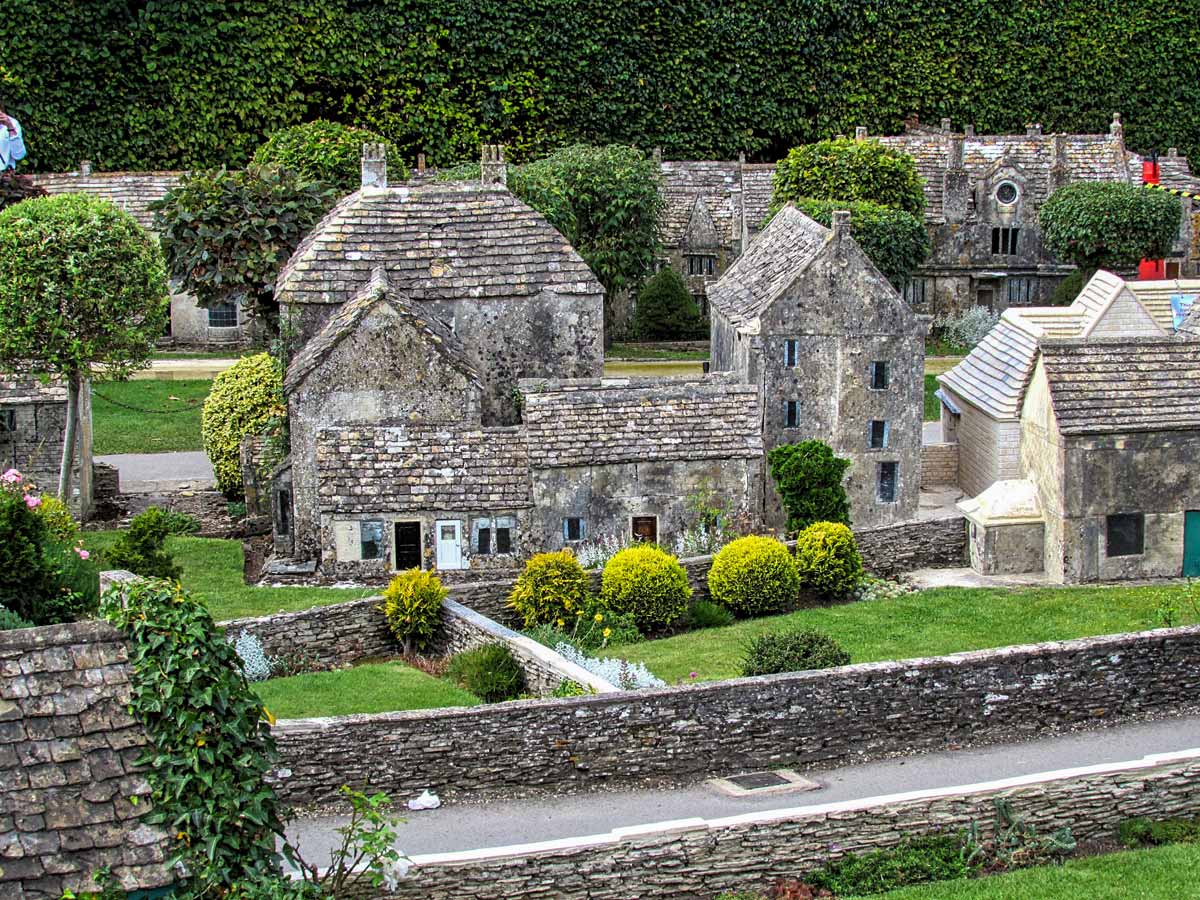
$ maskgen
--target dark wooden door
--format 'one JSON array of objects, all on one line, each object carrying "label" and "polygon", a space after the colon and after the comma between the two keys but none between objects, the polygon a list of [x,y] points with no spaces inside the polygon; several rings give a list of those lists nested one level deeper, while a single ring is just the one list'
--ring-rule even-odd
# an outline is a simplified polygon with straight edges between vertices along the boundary
[{"label": "dark wooden door", "polygon": [[395,567],[398,572],[414,568],[421,568],[422,558],[420,541],[421,537],[421,528],[419,522],[395,522]]},{"label": "dark wooden door", "polygon": [[632,521],[632,536],[635,541],[643,541],[649,543],[657,543],[657,516],[643,516],[641,517],[634,517]]}]

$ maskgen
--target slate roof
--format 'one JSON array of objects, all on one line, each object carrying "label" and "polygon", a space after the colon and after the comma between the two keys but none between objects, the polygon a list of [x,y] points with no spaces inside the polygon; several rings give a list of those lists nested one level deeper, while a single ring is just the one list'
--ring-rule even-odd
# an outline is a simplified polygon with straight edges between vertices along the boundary
[{"label": "slate roof", "polygon": [[762,313],[776,298],[816,257],[830,238],[831,231],[803,214],[789,203],[776,214],[766,228],[756,237],[715,285],[708,287],[707,296],[711,305],[736,324],[747,322]]},{"label": "slate roof", "polygon": [[0,373],[0,405],[13,405],[37,403],[67,403],[67,388],[57,381],[43,383],[37,378],[6,373]]},{"label": "slate roof", "polygon": [[77,173],[47,174],[36,174],[31,176],[34,182],[51,194],[82,193],[109,200],[122,209],[128,212],[144,227],[151,229],[153,214],[147,208],[151,203],[160,199],[179,182],[181,173],[172,171],[156,171],[152,172],[122,172],[81,174]]},{"label": "slate roof", "polygon": [[766,218],[773,190],[773,174],[775,170],[775,164],[749,164],[743,167],[743,201],[747,226],[752,235],[759,233]]},{"label": "slate roof", "polygon": [[341,304],[351,299],[370,278],[374,268],[384,266],[391,287],[410,302],[444,299],[535,296],[545,291],[557,294],[594,296],[604,293],[595,276],[567,241],[543,217],[501,187],[439,182],[415,187],[402,186],[353,192],[338,202],[301,243],[276,280],[279,301],[306,304]]},{"label": "slate roof", "polygon": [[529,506],[531,491],[525,440],[517,428],[469,429],[432,426],[383,427],[355,427],[320,429],[316,436],[316,459],[318,475],[318,507],[322,512],[349,513],[420,511],[506,510]]},{"label": "slate roof", "polygon": [[682,244],[697,199],[702,199],[715,224],[721,245],[729,247],[734,237],[730,189],[738,183],[738,163],[715,161],[663,161],[661,165],[660,187],[664,202],[662,240],[668,248]]},{"label": "slate roof", "polygon": [[1200,342],[1158,339],[1148,340],[1044,343],[1041,352],[1059,431],[1066,435],[1107,434],[1200,429]]},{"label": "slate roof", "polygon": [[564,381],[522,380],[524,427],[528,444],[529,465],[535,469],[560,467],[677,460],[755,458],[763,455],[756,388],[724,378],[648,378],[644,379],[583,379]]}]

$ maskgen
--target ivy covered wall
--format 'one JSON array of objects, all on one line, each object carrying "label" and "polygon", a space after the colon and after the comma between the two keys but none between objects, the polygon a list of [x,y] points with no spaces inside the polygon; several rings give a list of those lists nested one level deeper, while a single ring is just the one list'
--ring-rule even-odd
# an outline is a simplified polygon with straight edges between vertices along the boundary
[{"label": "ivy covered wall", "polygon": [[1193,4],[1102,0],[747,0],[733,5],[710,0],[260,0],[98,0],[64,3],[17,0],[0,22],[0,99],[26,126],[33,170],[67,170],[86,157],[100,169],[182,168],[244,163],[269,131],[320,116],[372,128],[394,140],[409,159],[424,151],[434,165],[476,156],[482,140],[506,142],[517,160],[572,141],[662,146],[669,158],[777,158],[794,145],[866,125],[872,133],[896,132],[910,112],[932,123],[944,116],[987,132],[1022,130],[1026,122],[1041,122],[1047,131],[1104,132],[1113,111],[1123,112],[1129,147],[1200,153],[1200,68]]}]

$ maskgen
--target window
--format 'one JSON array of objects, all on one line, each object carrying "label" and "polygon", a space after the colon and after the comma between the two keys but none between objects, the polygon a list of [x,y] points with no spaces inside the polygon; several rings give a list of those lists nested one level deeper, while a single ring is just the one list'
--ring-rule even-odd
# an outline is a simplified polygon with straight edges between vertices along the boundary
[{"label": "window", "polygon": [[785,404],[785,427],[790,428],[795,428],[799,426],[800,410],[800,403],[796,400],[788,400]]},{"label": "window", "polygon": [[421,527],[420,522],[412,521],[397,521],[394,526],[395,538],[395,567],[397,571],[404,571],[409,569],[422,567],[421,536]]},{"label": "window", "polygon": [[1144,551],[1144,514],[1139,513],[1107,515],[1106,526],[1106,557],[1141,555]]},{"label": "window", "polygon": [[276,533],[282,536],[290,535],[292,530],[291,525],[292,499],[290,489],[280,487],[276,493],[277,512],[276,525]]},{"label": "window", "polygon": [[487,555],[491,553],[491,528],[488,526],[482,526],[477,530],[476,547],[476,552],[482,555]]},{"label": "window", "polygon": [[871,389],[876,390],[888,390],[890,383],[889,363],[886,361],[872,361],[870,364],[870,381]]},{"label": "window", "polygon": [[360,559],[365,560],[383,559],[384,551],[383,547],[384,525],[383,521],[363,521],[360,525]]},{"label": "window", "polygon": [[496,529],[496,552],[500,554],[507,554],[512,552],[512,528],[504,526],[498,526]]},{"label": "window", "polygon": [[584,539],[585,533],[584,520],[579,517],[568,517],[563,519],[563,532],[564,540],[568,542],[576,542]]},{"label": "window", "polygon": [[883,449],[887,447],[889,432],[889,426],[887,420],[871,420],[869,431],[869,449]]},{"label": "window", "polygon": [[877,485],[877,496],[879,501],[885,503],[895,502],[896,498],[897,476],[897,463],[893,461],[880,463],[878,468]]},{"label": "window", "polygon": [[995,193],[996,200],[1001,204],[1006,205],[1010,205],[1016,202],[1019,197],[1019,190],[1016,184],[1010,181],[1003,181],[997,187]]},{"label": "window", "polygon": [[1179,279],[1181,271],[1181,263],[1178,261],[1167,261],[1165,264],[1165,278],[1172,280]]},{"label": "window", "polygon": [[1009,306],[1027,306],[1032,304],[1036,298],[1035,279],[1027,277],[1015,277],[1007,279],[1007,298]]},{"label": "window", "polygon": [[931,292],[930,279],[921,277],[905,278],[902,288],[902,294],[907,303],[914,308],[922,308],[926,306]]},{"label": "window", "polygon": [[785,366],[790,368],[798,366],[799,350],[799,341],[794,339],[789,339],[785,341]]},{"label": "window", "polygon": [[715,276],[715,271],[716,257],[708,255],[688,255],[685,257],[687,264],[688,276]]},{"label": "window", "polygon": [[633,541],[652,543],[657,543],[658,537],[656,516],[641,516],[632,518],[631,527]]},{"label": "window", "polygon": [[237,305],[232,302],[214,303],[208,307],[208,327],[223,328],[236,327],[238,323],[238,312]]},{"label": "window", "polygon": [[0,436],[15,434],[16,428],[16,419],[15,410],[9,409],[4,410],[0,410]]},{"label": "window", "polygon": [[479,555],[505,554],[513,552],[513,541],[516,524],[514,518],[510,517],[478,518],[473,522],[473,542],[474,552]]},{"label": "window", "polygon": [[1015,227],[993,227],[992,232],[992,246],[991,251],[993,255],[1016,255],[1018,251],[1018,239],[1020,229]]}]

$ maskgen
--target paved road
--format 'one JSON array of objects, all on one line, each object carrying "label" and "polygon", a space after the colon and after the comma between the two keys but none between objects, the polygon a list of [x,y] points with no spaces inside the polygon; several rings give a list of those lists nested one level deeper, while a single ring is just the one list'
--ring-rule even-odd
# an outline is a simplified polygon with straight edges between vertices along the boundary
[{"label": "paved road", "polygon": [[[902,792],[970,784],[1068,768],[1138,759],[1144,756],[1200,747],[1200,720],[1200,716],[1126,725],[1051,737],[1044,740],[936,753],[832,769],[799,772],[820,785],[818,790],[732,798],[706,783],[678,789],[600,792],[532,800],[453,805],[436,810],[406,813],[409,821],[400,827],[398,845],[408,855],[461,851],[605,833],[615,828],[696,817],[715,818],[746,813],[869,798]],[[332,830],[346,822],[341,816],[296,820],[288,831],[307,859],[324,864],[336,835]]]},{"label": "paved road", "polygon": [[212,488],[215,484],[214,472],[206,454],[201,451],[143,454],[123,454],[96,456],[95,461],[112,465],[119,469],[121,490],[125,493],[151,493],[175,491],[181,489],[203,490]]}]

